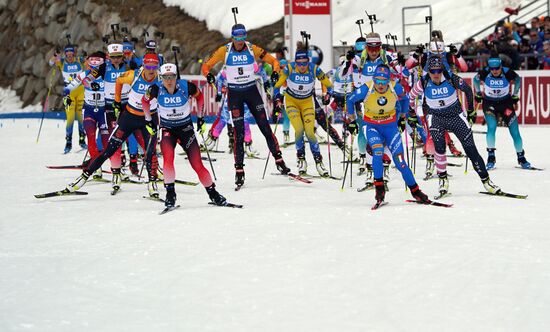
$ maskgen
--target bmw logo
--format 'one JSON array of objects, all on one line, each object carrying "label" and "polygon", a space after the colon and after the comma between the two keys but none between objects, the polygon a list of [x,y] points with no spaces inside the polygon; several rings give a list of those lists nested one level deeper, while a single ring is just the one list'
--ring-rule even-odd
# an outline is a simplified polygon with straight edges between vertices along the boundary
[{"label": "bmw logo", "polygon": [[377,99],[377,101],[378,105],[383,106],[387,104],[387,102],[388,102],[386,97],[382,96]]}]

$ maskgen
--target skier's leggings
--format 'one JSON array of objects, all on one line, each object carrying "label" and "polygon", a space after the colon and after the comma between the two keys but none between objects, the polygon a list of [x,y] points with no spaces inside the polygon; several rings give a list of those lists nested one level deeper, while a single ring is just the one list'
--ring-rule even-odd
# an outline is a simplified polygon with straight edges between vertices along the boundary
[{"label": "skier's leggings", "polygon": [[172,128],[162,128],[161,151],[163,155],[164,184],[170,184],[175,182],[174,153],[176,144],[179,144],[184,150],[193,169],[198,176],[203,186],[208,187],[213,183],[210,173],[207,170],[202,163],[200,149],[194,132],[193,123],[191,122],[180,127]]},{"label": "skier's leggings", "polygon": [[84,90],[84,86],[80,86],[70,92],[70,97],[72,101],[71,105],[65,108],[66,116],[66,136],[72,138],[73,128],[74,122],[76,118],[78,125],[79,135],[83,135],[85,133],[83,123],[83,110]]},{"label": "skier's leggings", "polygon": [[[156,153],[157,136],[151,136],[145,127],[146,123],[143,116],[136,115],[126,111],[122,111],[119,117],[117,125],[114,130],[109,139],[107,146],[99,156],[93,160],[85,171],[90,174],[101,167],[101,165],[117,151],[130,134],[134,133],[138,142],[146,153],[146,168],[150,179],[156,179],[157,175],[158,161]],[[158,117],[154,113],[151,120],[158,127]]]},{"label": "skier's leggings", "polygon": [[403,147],[400,133],[399,132],[396,123],[380,124],[373,124],[366,122],[362,129],[363,133],[368,138],[368,144],[372,147],[373,157],[372,162],[374,179],[383,179],[383,164],[384,146],[386,145],[389,149],[396,167],[401,173],[403,179],[408,186],[411,187],[416,185],[415,178],[405,160]]},{"label": "skier's leggings", "polygon": [[83,109],[84,119],[84,126],[87,138],[88,144],[88,150],[91,159],[96,158],[99,154],[98,147],[96,139],[96,132],[99,131],[99,135],[102,145],[105,146],[107,142],[108,136],[108,130],[105,116],[105,112],[103,107],[98,107],[98,108],[85,104]]},{"label": "skier's leggings", "polygon": [[484,100],[483,105],[483,110],[487,125],[487,132],[486,139],[488,148],[496,148],[496,142],[497,115],[501,115],[504,122],[507,126],[511,136],[512,136],[516,152],[520,152],[523,151],[523,147],[522,138],[519,131],[518,120],[512,104],[511,99],[503,102],[493,102]]},{"label": "skier's leggings", "polygon": [[337,131],[331,124],[327,119],[326,113],[324,109],[320,105],[317,100],[317,98],[314,98],[315,102],[315,118],[320,127],[328,133],[337,146],[343,147],[343,142],[339,135]]},{"label": "skier's leggings", "polygon": [[485,164],[476,147],[474,142],[473,135],[466,116],[462,111],[460,113],[452,115],[444,115],[430,114],[426,116],[426,120],[429,127],[430,134],[433,140],[435,151],[435,164],[437,173],[445,172],[447,163],[445,152],[446,152],[446,144],[444,135],[445,131],[453,132],[461,143],[466,154],[471,161],[474,169],[483,180],[489,176],[488,175]]},{"label": "skier's leggings", "polygon": [[244,103],[248,106],[261,132],[265,138],[270,151],[276,160],[281,159],[281,154],[278,142],[276,138],[273,134],[272,130],[266,116],[265,107],[261,96],[256,85],[249,88],[242,90],[232,89],[228,89],[228,105],[231,115],[233,121],[235,141],[234,146],[234,153],[235,165],[242,167],[244,164],[244,140],[245,136],[244,113]]}]

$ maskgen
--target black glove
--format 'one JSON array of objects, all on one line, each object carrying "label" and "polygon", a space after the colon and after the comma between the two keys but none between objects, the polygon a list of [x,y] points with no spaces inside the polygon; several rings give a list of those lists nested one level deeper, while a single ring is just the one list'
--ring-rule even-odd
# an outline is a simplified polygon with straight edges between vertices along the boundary
[{"label": "black glove", "polygon": [[94,91],[98,91],[100,90],[100,86],[97,82],[93,82],[90,84],[90,88]]},{"label": "black glove", "polygon": [[475,94],[474,98],[477,103],[481,103],[483,100],[483,95],[480,93],[476,93],[478,94]]},{"label": "black glove", "polygon": [[112,107],[116,117],[118,118],[119,115],[122,109],[122,106],[120,102],[115,101],[112,103]]},{"label": "black glove", "polygon": [[476,121],[477,116],[477,112],[474,108],[474,110],[469,110],[467,114],[468,114],[468,120],[470,124],[471,125],[475,123]]},{"label": "black glove", "polygon": [[208,73],[206,77],[207,83],[210,84],[214,84],[215,82],[215,78],[213,74],[209,73]]},{"label": "black glove", "polygon": [[272,115],[272,121],[273,123],[277,123],[282,109],[280,105],[276,100],[274,103],[274,105]]},{"label": "black glove", "polygon": [[457,48],[456,47],[456,46],[451,44],[449,47],[449,53],[456,55],[458,52]]},{"label": "black glove", "polygon": [[407,121],[410,127],[414,129],[415,128],[418,126],[418,118],[416,114],[411,114],[407,119]]},{"label": "black glove", "polygon": [[274,71],[273,71],[271,75],[271,81],[273,85],[275,85],[279,78],[279,76],[278,72]]},{"label": "black glove", "polygon": [[398,52],[397,61],[401,66],[404,66],[405,64],[405,60],[406,62],[404,55],[400,52]]},{"label": "black glove", "polygon": [[424,45],[418,45],[415,51],[415,55],[416,53],[419,57],[420,56],[424,53]]},{"label": "black glove", "polygon": [[406,122],[405,117],[400,117],[397,123],[398,127],[400,132],[404,132],[406,128]]},{"label": "black glove", "polygon": [[197,130],[202,136],[206,130],[206,124],[203,117],[198,117],[197,120]]},{"label": "black glove", "polygon": [[223,94],[220,93],[216,94],[215,100],[216,102],[220,102],[222,99],[222,95]]},{"label": "black glove", "polygon": [[351,120],[353,121],[350,121],[345,124],[346,128],[346,129],[350,134],[354,135],[358,133],[358,126],[356,120]]},{"label": "black glove", "polygon": [[68,95],[63,98],[63,103],[65,107],[69,107],[72,103],[72,100],[69,95]]},{"label": "black glove", "polygon": [[354,50],[351,50],[347,51],[346,55],[346,59],[349,61],[353,59],[354,59],[355,55],[355,51]]},{"label": "black glove", "polygon": [[512,96],[512,101],[515,106],[519,101],[519,96]]},{"label": "black glove", "polygon": [[322,100],[322,104],[325,105],[325,106],[330,104],[331,95],[328,93],[327,93],[323,96]]},{"label": "black glove", "polygon": [[151,120],[145,120],[146,124],[146,130],[148,131],[151,136],[155,136],[157,133],[157,126],[152,122],[152,118]]}]

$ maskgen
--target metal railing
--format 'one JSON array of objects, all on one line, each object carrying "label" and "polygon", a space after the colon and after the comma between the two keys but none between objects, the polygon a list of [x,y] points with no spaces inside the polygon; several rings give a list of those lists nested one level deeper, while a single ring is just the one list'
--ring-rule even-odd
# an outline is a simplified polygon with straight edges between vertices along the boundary
[{"label": "metal railing", "polygon": [[[537,16],[546,13],[550,16],[550,0],[535,0],[520,8],[521,15],[518,15],[515,19],[516,22],[518,22],[529,15]],[[496,22],[493,23],[480,30],[472,35],[467,39],[474,38],[484,33],[488,35],[493,31],[489,31],[494,29]],[[509,22],[512,15],[507,15],[496,21],[497,22],[501,20]],[[531,7],[536,4],[539,6],[532,7],[529,11],[525,12],[526,9]],[[546,7],[546,10],[540,11],[541,7]],[[531,16],[527,19],[529,19],[533,16]],[[536,12],[536,14],[532,13]],[[535,11],[540,10],[537,12]]]}]

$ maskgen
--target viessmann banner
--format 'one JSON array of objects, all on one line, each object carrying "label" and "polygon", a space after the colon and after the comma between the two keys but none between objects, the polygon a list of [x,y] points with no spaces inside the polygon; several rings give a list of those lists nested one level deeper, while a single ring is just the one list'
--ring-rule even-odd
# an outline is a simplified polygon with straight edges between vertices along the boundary
[{"label": "viessmann banner", "polygon": [[[518,74],[522,77],[522,81],[519,107],[517,111],[519,122],[523,124],[550,124],[550,69],[543,71],[518,71]],[[199,86],[203,91],[205,99],[205,110],[207,116],[214,116],[218,114],[219,106],[215,100],[215,92],[211,85],[208,85],[203,76],[196,75],[181,76],[191,81]],[[476,73],[463,73],[459,75],[472,87],[472,80]],[[197,111],[196,105],[192,104],[193,114]],[[481,110],[477,116],[482,117]]]}]

